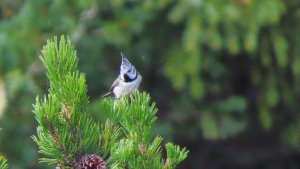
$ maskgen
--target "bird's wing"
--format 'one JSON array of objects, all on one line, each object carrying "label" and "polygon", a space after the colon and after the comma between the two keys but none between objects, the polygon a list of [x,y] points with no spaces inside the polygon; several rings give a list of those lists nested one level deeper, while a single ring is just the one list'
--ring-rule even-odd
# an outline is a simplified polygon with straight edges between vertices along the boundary
[{"label": "bird's wing", "polygon": [[115,80],[110,88],[109,92],[105,94],[102,96],[103,98],[109,96],[113,95],[114,94],[113,91],[114,88],[119,85],[120,80],[120,76],[117,76],[119,77]]},{"label": "bird's wing", "polygon": [[120,80],[120,76],[117,76],[119,77],[115,80],[111,86],[109,91],[112,92],[115,87],[119,85],[121,78]]}]

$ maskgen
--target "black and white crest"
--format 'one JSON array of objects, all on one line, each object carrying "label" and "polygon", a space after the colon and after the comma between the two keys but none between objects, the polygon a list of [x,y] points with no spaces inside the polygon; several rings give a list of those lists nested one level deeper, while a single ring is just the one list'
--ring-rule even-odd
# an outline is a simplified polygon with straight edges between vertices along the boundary
[{"label": "black and white crest", "polygon": [[120,71],[124,73],[125,73],[133,66],[131,64],[122,52],[120,53],[122,58],[122,62],[120,67]]},{"label": "black and white crest", "polygon": [[137,73],[135,68],[128,60],[122,52],[121,51],[122,62],[120,68],[120,75],[122,80],[126,82],[126,81],[130,81],[134,80],[137,76]]}]

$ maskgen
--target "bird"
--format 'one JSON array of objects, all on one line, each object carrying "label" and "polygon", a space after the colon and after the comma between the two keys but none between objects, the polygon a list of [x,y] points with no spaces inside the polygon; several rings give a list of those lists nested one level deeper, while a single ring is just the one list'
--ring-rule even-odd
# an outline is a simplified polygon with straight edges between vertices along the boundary
[{"label": "bird", "polygon": [[110,88],[109,92],[103,95],[102,97],[113,96],[117,99],[121,98],[121,97],[132,93],[137,90],[142,80],[142,76],[140,74],[135,68],[128,60],[122,52],[120,54],[122,58],[122,62],[121,62],[119,75],[115,81],[113,83]]}]

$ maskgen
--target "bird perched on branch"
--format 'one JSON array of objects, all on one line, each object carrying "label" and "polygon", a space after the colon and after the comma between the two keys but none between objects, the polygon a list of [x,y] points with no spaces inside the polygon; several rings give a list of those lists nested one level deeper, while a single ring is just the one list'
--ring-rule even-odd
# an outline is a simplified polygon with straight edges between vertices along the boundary
[{"label": "bird perched on branch", "polygon": [[116,80],[113,83],[108,93],[102,96],[103,97],[111,96],[112,94],[116,98],[118,99],[123,96],[131,93],[137,90],[142,80],[142,76],[137,72],[135,68],[128,60],[122,52],[120,54],[122,58],[122,62],[120,68],[120,73]]}]

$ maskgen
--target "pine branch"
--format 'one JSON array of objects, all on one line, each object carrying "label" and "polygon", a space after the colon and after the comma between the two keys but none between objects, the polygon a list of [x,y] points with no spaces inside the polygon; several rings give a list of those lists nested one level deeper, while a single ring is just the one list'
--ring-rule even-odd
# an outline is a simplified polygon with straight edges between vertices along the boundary
[{"label": "pine branch", "polygon": [[111,148],[111,155],[108,162],[114,169],[123,168],[143,169],[152,168],[156,168],[173,169],[182,161],[187,157],[188,152],[185,148],[181,149],[171,143],[166,143],[167,157],[166,161],[162,158],[161,147],[162,138],[159,136],[153,137],[153,127],[155,123],[157,110],[155,103],[151,101],[149,94],[137,92],[129,97],[124,97],[119,100],[115,101],[111,99],[106,99],[100,102],[101,112],[108,112],[109,118],[113,120],[118,125],[120,125],[124,137]]},{"label": "pine branch", "polygon": [[0,169],[8,169],[7,159],[1,155],[0,156]]},{"label": "pine branch", "polygon": [[175,168],[175,166],[186,158],[188,154],[188,150],[187,152],[186,148],[180,149],[180,147],[175,145],[174,144],[169,142],[169,143],[166,144],[167,156],[166,162],[164,168],[166,169],[170,169]]},{"label": "pine branch", "polygon": [[50,81],[50,87],[48,91],[48,95],[41,99],[37,97],[34,107],[34,111],[38,124],[37,135],[32,137],[39,147],[39,152],[45,156],[39,160],[50,164],[57,164],[58,168],[64,169],[69,168],[81,169],[85,168],[94,169],[106,169],[106,167],[114,169],[122,168],[123,169],[153,169],[173,169],[179,163],[186,158],[188,152],[185,148],[181,149],[171,143],[166,144],[167,154],[167,160],[163,160],[161,146],[162,138],[159,136],[153,136],[153,126],[155,125],[157,109],[154,102],[151,102],[150,95],[144,92],[140,93],[138,92],[128,97],[124,97],[119,100],[105,99],[101,101],[101,111],[111,115],[103,125],[96,122],[88,115],[87,110],[88,103],[87,90],[85,75],[79,72],[77,67],[78,61],[75,50],[69,39],[65,39],[62,35],[59,42],[57,38],[48,41],[43,49],[41,58],[47,70],[47,75]]},{"label": "pine branch", "polygon": [[87,90],[85,78],[85,74],[79,73],[77,68],[78,60],[75,50],[69,39],[65,39],[62,35],[59,42],[57,38],[48,41],[46,46],[43,48],[41,58],[47,70],[47,75],[50,81],[49,94],[42,100],[37,98],[36,103],[34,106],[34,112],[39,125],[37,129],[37,136],[33,136],[34,141],[39,145],[39,152],[45,155],[45,157],[40,159],[41,162],[59,164],[60,168],[82,166],[77,162],[79,161],[95,159],[94,156],[85,156],[88,154],[92,154],[101,155],[104,159],[108,154],[110,145],[113,144],[119,133],[119,129],[111,125],[109,121],[101,127],[101,125],[88,116],[86,111],[88,104],[88,98],[86,94]]}]

